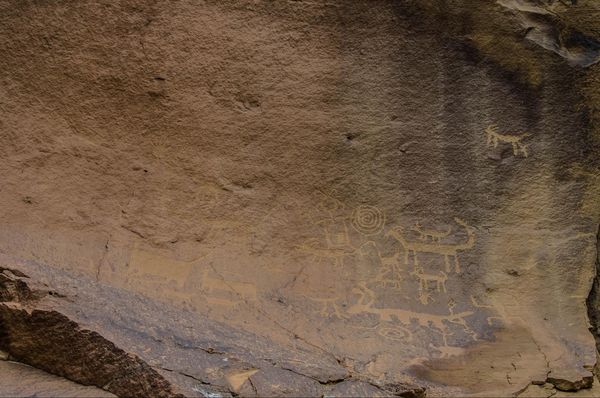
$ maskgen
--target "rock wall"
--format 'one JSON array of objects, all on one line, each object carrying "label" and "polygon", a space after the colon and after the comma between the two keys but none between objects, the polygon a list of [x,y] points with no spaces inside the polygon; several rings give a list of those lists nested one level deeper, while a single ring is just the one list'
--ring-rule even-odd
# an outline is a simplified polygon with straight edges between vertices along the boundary
[{"label": "rock wall", "polygon": [[[456,0],[296,1],[93,1],[85,2],[0,0],[0,158],[0,254],[6,271],[0,298],[0,348],[18,360],[81,383],[95,385],[118,395],[145,394],[144,390],[115,390],[102,381],[86,379],[56,361],[39,361],[16,348],[50,326],[29,327],[37,311],[50,311],[74,329],[95,335],[126,363],[107,372],[127,384],[131,364],[168,394],[317,395],[479,395],[550,394],[592,388],[597,352],[589,321],[597,331],[596,263],[600,210],[600,5],[595,1]],[[58,295],[14,296],[15,283],[40,284]],[[87,344],[81,334],[57,333],[77,348]],[[93,369],[116,361],[100,354]]]}]

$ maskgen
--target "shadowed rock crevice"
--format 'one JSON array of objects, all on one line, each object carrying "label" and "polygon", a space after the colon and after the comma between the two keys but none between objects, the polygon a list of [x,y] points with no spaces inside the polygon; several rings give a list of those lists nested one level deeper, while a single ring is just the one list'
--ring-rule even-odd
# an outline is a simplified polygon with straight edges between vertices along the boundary
[{"label": "shadowed rock crevice", "polygon": [[600,61],[600,40],[594,37],[589,36],[564,22],[557,13],[553,12],[550,6],[551,2],[544,4],[532,1],[510,0],[500,0],[498,3],[511,10],[517,15],[522,26],[525,30],[525,38],[546,49],[554,52],[568,61],[570,65],[584,67],[588,67]]}]

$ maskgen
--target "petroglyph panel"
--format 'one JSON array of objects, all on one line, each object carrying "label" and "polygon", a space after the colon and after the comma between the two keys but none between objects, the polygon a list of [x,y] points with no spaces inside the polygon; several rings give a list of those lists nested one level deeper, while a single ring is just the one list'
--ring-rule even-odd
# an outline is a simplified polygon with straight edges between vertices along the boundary
[{"label": "petroglyph panel", "polygon": [[[389,341],[411,341],[418,334],[428,333],[426,352],[435,357],[446,357],[460,353],[465,344],[472,344],[491,336],[477,331],[484,327],[492,327],[491,319],[502,319],[494,316],[493,309],[476,306],[448,281],[457,278],[461,271],[459,257],[461,253],[474,248],[476,243],[476,229],[459,218],[453,218],[453,224],[442,229],[426,228],[418,221],[411,227],[391,224],[383,211],[372,205],[349,206],[330,194],[322,194],[322,201],[315,208],[324,210],[324,218],[316,216],[317,236],[307,238],[297,249],[308,264],[320,267],[322,273],[332,269],[333,282],[329,286],[303,297],[315,304],[315,315],[326,319],[365,326],[363,333]],[[312,289],[309,281],[301,290]],[[390,294],[397,298],[390,305]],[[376,326],[366,327],[370,321]],[[348,274],[348,280],[339,279]]]},{"label": "petroglyph panel", "polygon": [[[34,2],[0,1],[0,143],[0,253],[90,278],[96,285],[127,292],[154,307],[176,308],[162,336],[152,327],[127,324],[136,304],[106,316],[130,335],[150,335],[152,362],[203,380],[240,395],[286,395],[283,379],[302,397],[300,385],[322,397],[334,391],[332,383],[363,382],[371,386],[427,385],[429,396],[512,396],[534,381],[584,386],[597,357],[589,322],[597,329],[600,317],[587,302],[595,275],[600,202],[597,68],[596,1],[441,1],[268,1],[264,0],[178,1],[166,6],[148,1]],[[189,319],[215,322],[210,333]],[[192,368],[186,361],[205,356],[213,359]],[[171,341],[178,331],[190,342]],[[251,354],[241,357],[237,339]],[[147,347],[132,338],[131,347]],[[166,322],[158,316],[147,324]]]}]

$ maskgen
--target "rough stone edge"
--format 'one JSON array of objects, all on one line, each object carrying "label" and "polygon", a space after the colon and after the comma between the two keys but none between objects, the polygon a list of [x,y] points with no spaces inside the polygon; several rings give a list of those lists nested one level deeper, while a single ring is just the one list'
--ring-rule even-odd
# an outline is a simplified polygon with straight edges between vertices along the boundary
[{"label": "rough stone edge", "polygon": [[[7,359],[22,363],[83,385],[93,385],[118,396],[137,397],[183,397],[184,395],[174,392],[179,388],[160,374],[160,370],[174,372],[169,369],[157,370],[132,353],[128,353],[95,331],[81,328],[78,323],[58,311],[39,308],[38,304],[44,297],[51,296],[61,299],[63,296],[53,290],[39,289],[32,289],[28,283],[29,276],[18,270],[12,268],[0,267],[0,353],[4,352]],[[360,382],[368,384],[379,391],[378,396],[413,398],[424,398],[426,394],[426,387],[403,384],[387,384],[383,386],[351,376],[338,380],[323,382],[309,376],[301,374],[285,368],[279,368],[316,381],[320,384],[322,396],[328,396],[338,384],[345,382]],[[212,385],[187,374],[175,372],[186,378],[191,378],[214,391],[195,388],[191,388],[205,397],[223,397],[240,395],[232,391],[223,391],[221,387]],[[85,366],[65,366],[71,358],[68,350],[57,349],[56,347],[74,347],[85,348],[90,355]],[[38,343],[46,335],[59,336],[59,340],[41,347]],[[99,375],[98,369],[106,369],[111,368],[111,376]],[[50,333],[53,329],[57,333]]]},{"label": "rough stone edge", "polygon": [[590,331],[595,338],[597,350],[596,349],[597,358],[595,366],[593,370],[594,375],[598,378],[600,375],[600,226],[599,226],[596,238],[596,250],[595,273],[591,289],[586,300],[587,311],[590,324]]}]

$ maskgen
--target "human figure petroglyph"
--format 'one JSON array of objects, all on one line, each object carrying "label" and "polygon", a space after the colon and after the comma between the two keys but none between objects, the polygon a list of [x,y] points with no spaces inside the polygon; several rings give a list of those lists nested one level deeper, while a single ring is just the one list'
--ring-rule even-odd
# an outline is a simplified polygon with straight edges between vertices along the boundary
[{"label": "human figure petroglyph", "polygon": [[378,276],[380,282],[385,286],[389,286],[393,288],[400,289],[402,280],[400,264],[399,260],[400,254],[398,251],[396,254],[390,257],[381,257],[382,271]]},{"label": "human figure petroglyph", "polygon": [[336,266],[343,266],[345,257],[360,254],[367,254],[365,247],[370,246],[375,247],[376,256],[381,263],[386,265],[392,266],[388,261],[395,261],[397,258],[391,259],[385,258],[381,256],[375,242],[371,241],[364,242],[361,246],[357,247],[352,245],[348,231],[348,227],[346,223],[346,219],[333,219],[327,218],[314,223],[322,228],[323,238],[310,238],[306,240],[301,244],[296,246],[296,249],[306,253],[312,254],[317,260],[332,259]]},{"label": "human figure petroglyph", "polygon": [[454,272],[460,273],[460,266],[457,254],[461,251],[470,249],[474,246],[475,240],[474,228],[470,226],[465,222],[458,218],[454,218],[455,222],[465,228],[467,235],[467,241],[457,244],[413,241],[408,241],[405,237],[403,227],[397,227],[390,230],[385,235],[390,236],[401,244],[405,252],[405,264],[409,265],[409,255],[412,254],[414,267],[419,266],[417,253],[427,253],[438,254],[444,256],[445,268],[445,272],[451,272],[450,256],[454,259]]},{"label": "human figure petroglyph", "polygon": [[431,291],[419,289],[418,296],[419,296],[419,300],[422,304],[427,305],[431,302],[433,302],[432,303],[436,301]]},{"label": "human figure petroglyph", "polygon": [[520,304],[516,298],[514,297],[507,298],[506,302],[496,300],[495,305],[482,304],[476,296],[472,295],[470,297],[471,302],[475,308],[487,309],[497,313],[498,316],[491,316],[485,317],[489,326],[493,326],[495,320],[501,323],[512,322],[523,324],[527,324],[526,320],[520,316],[515,314],[515,311],[510,310],[510,307],[519,308]]},{"label": "human figure petroglyph", "polygon": [[347,226],[344,220],[340,220],[338,221],[330,219],[317,221],[316,225],[318,225],[322,228],[325,240],[326,247],[331,248],[339,248],[350,247],[350,240]]},{"label": "human figure petroglyph", "polygon": [[309,238],[295,248],[306,253],[312,254],[318,262],[328,259],[332,260],[336,266],[342,266],[345,257],[356,253],[357,249],[352,245],[348,231],[347,220],[346,216],[342,217],[338,214],[339,210],[345,210],[345,204],[327,194],[320,191],[319,192],[323,197],[317,208],[326,213],[324,217],[314,222],[315,225],[320,227],[322,233],[320,238]]},{"label": "human figure petroglyph", "polygon": [[[331,195],[319,190],[318,189],[319,200],[315,208],[315,212],[310,214],[311,220],[313,225],[317,225],[324,229],[336,230],[335,229],[345,230],[347,236],[347,229],[346,225],[349,218],[347,206],[341,201]],[[340,231],[337,231],[336,234]]]},{"label": "human figure petroglyph", "polygon": [[440,231],[434,230],[424,229],[419,222],[416,222],[414,226],[411,229],[419,234],[419,239],[423,241],[431,240],[431,241],[439,243],[444,238],[450,235],[452,228],[450,227],[445,231]]},{"label": "human figure petroglyph", "polygon": [[528,150],[526,145],[521,142],[530,133],[524,133],[517,135],[508,135],[497,133],[497,125],[489,125],[485,131],[487,135],[487,145],[493,144],[493,147],[496,148],[499,142],[509,143],[512,145],[513,153],[516,157],[520,152],[525,156],[523,157],[528,157]]},{"label": "human figure petroglyph", "polygon": [[360,247],[360,255],[367,256],[371,253],[375,253],[380,271],[374,280],[380,283],[384,286],[389,286],[395,288],[400,288],[402,280],[400,264],[399,257],[400,259],[401,254],[399,249],[396,250],[392,256],[382,256],[379,248],[376,243],[372,241],[368,241]]}]

